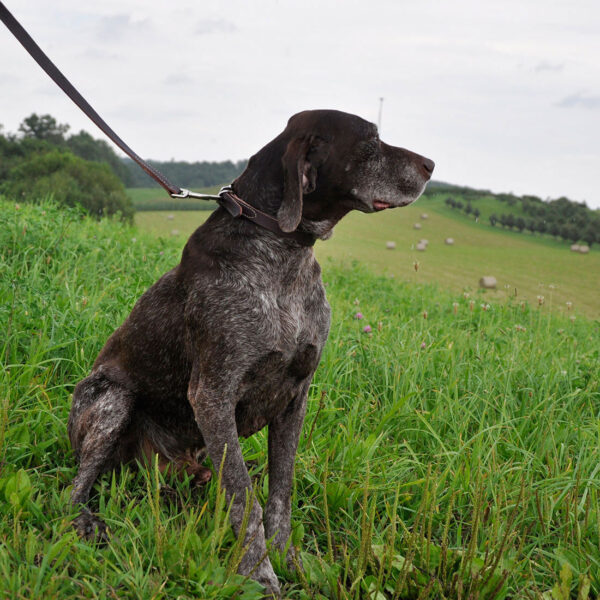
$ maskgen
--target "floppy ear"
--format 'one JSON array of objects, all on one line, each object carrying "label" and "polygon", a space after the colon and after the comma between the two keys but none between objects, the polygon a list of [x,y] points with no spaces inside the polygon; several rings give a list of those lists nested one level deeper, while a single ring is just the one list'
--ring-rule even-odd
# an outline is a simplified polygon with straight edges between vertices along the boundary
[{"label": "floppy ear", "polygon": [[303,195],[311,192],[316,188],[317,168],[325,157],[324,142],[315,136],[306,136],[299,138],[295,138],[290,141],[282,158],[284,181],[283,199],[277,215],[280,228],[286,232],[294,231],[298,226],[302,218]]}]

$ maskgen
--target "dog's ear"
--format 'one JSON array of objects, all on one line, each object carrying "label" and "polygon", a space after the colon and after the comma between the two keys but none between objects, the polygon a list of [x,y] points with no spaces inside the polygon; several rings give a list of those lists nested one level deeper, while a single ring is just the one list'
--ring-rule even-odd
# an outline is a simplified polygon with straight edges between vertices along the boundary
[{"label": "dog's ear", "polygon": [[303,195],[312,192],[316,187],[317,169],[327,156],[325,141],[315,136],[306,136],[292,139],[288,144],[282,159],[284,182],[283,200],[277,214],[279,225],[282,230],[286,232],[294,231],[298,226],[302,218]]}]

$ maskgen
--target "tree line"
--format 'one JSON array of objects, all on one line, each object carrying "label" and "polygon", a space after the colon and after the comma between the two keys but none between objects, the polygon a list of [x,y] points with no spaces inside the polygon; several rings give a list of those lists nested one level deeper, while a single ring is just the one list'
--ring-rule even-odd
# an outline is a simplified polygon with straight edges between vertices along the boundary
[{"label": "tree line", "polygon": [[34,113],[22,121],[16,133],[4,133],[0,125],[0,193],[17,201],[38,201],[50,195],[59,203],[71,206],[79,204],[96,217],[104,215],[118,215],[122,218],[130,220],[134,213],[134,208],[125,190],[129,171],[106,142],[95,139],[84,131],[68,136],[69,125],[59,123],[50,115],[38,115]]},{"label": "tree line", "polygon": [[[0,193],[18,201],[35,201],[51,194],[57,202],[69,205],[81,204],[90,214],[97,216],[118,214],[125,219],[131,219],[135,208],[125,191],[125,187],[159,187],[133,160],[120,158],[106,141],[94,138],[85,131],[69,135],[69,125],[60,123],[49,114],[41,115],[34,113],[22,121],[16,133],[5,133],[0,124]],[[177,185],[188,188],[201,188],[229,183],[243,171],[246,161],[199,162],[191,163],[179,161],[148,161]]]},{"label": "tree line", "polygon": [[[244,170],[247,160],[235,161],[210,162],[204,161],[191,163],[183,161],[161,161],[149,160],[148,163],[166,176],[169,180],[178,185],[190,189],[195,189],[227,184],[234,180]],[[124,157],[123,163],[128,170],[129,176],[128,187],[161,187],[132,160]]]},{"label": "tree line", "polygon": [[[499,215],[494,213],[489,216],[489,221],[492,226],[500,226],[509,230],[515,230],[521,233],[528,231],[532,234],[549,235],[565,241],[574,242],[584,241],[590,246],[594,243],[600,243],[600,211],[591,210],[584,202],[576,202],[564,197],[556,199],[545,201],[538,197],[529,195],[519,197],[512,194],[495,194],[485,191],[485,196],[494,198],[507,205],[508,211]],[[450,196],[445,199],[445,204],[453,209],[464,211],[468,215],[473,215],[477,220],[481,214],[478,208],[472,205],[482,195],[472,194],[477,190],[472,190],[463,201]]]}]

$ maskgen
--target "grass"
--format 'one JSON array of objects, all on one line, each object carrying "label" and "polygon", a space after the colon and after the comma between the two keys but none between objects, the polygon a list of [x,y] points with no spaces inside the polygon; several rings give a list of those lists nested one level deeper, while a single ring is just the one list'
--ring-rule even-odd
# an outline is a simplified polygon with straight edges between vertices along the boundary
[{"label": "grass", "polygon": [[[293,506],[294,543],[302,547],[303,572],[288,573],[277,556],[271,556],[288,599],[490,598],[592,599],[600,594],[599,324],[577,314],[577,318],[509,298],[493,300],[488,293],[453,294],[421,281],[401,282],[397,277],[379,276],[357,263],[324,259],[324,278],[334,313],[331,334],[313,384],[297,460]],[[215,478],[202,490],[190,490],[188,482],[166,481],[175,490],[165,498],[160,473],[152,467],[106,474],[97,485],[93,502],[113,533],[105,548],[79,541],[70,527],[74,512],[67,502],[75,466],[65,430],[73,384],[86,375],[108,335],[120,324],[142,292],[177,261],[182,241],[154,236],[107,219],[97,222],[47,203],[23,206],[0,202],[1,323],[3,329],[0,430],[0,598],[259,598],[259,586],[232,573],[238,551],[226,517],[227,508]],[[264,500],[267,483],[265,430],[242,443],[260,497]]]},{"label": "grass", "polygon": [[[153,187],[149,188],[128,188],[126,192],[131,199],[136,211],[164,211],[197,210],[204,211],[208,210],[212,211],[216,206],[215,202],[191,198],[185,199],[176,199],[170,198],[166,191],[160,187]],[[214,186],[195,190],[194,191],[207,194],[217,194],[221,186]]]},{"label": "grass", "polygon": [[[375,273],[393,276],[400,280],[415,283],[437,283],[441,288],[456,294],[477,289],[479,279],[484,275],[494,275],[498,282],[498,290],[485,293],[488,300],[499,301],[511,297],[533,303],[538,303],[537,296],[543,296],[545,304],[558,312],[566,313],[568,301],[580,312],[594,319],[600,319],[600,253],[594,247],[588,256],[570,252],[568,244],[544,237],[505,231],[467,217],[446,207],[441,197],[424,197],[412,206],[372,215],[351,212],[336,228],[332,239],[316,245],[315,250],[319,259],[347,262],[356,260]],[[173,220],[168,220],[166,212],[145,212],[136,214],[135,219],[140,228],[158,235],[169,236],[174,232],[179,244],[183,245],[189,235],[208,217],[208,212],[172,212]],[[414,247],[421,238],[429,239],[428,251],[420,252]],[[396,249],[392,251],[385,249],[387,240],[396,242]],[[448,237],[454,238],[455,246],[446,246],[444,240]],[[422,230],[412,229],[416,221],[422,224]],[[427,221],[420,218],[422,213],[428,213]]]}]

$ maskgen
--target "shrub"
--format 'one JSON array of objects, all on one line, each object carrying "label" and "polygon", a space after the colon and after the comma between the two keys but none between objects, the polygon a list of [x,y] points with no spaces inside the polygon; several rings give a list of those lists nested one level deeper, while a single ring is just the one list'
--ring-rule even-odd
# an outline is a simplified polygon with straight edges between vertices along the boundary
[{"label": "shrub", "polygon": [[86,161],[68,152],[56,149],[49,152],[31,155],[11,169],[0,189],[6,196],[16,200],[24,201],[53,196],[58,203],[73,206],[79,204],[96,217],[118,213],[124,218],[130,220],[134,213],[134,209],[122,183],[106,164]]}]

